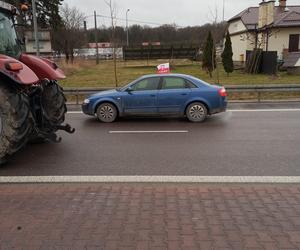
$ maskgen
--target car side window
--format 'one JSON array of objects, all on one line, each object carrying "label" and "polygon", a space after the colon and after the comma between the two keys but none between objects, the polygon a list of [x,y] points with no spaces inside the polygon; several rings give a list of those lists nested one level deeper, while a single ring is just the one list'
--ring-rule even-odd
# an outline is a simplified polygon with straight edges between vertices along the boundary
[{"label": "car side window", "polygon": [[162,83],[162,89],[182,89],[187,88],[187,85],[185,79],[176,77],[164,77]]},{"label": "car side window", "polygon": [[160,79],[159,77],[153,77],[155,78],[150,78],[144,79],[138,82],[132,86],[132,90],[135,91],[155,90],[159,89],[158,88],[158,87]]},{"label": "car side window", "polygon": [[190,88],[198,88],[195,84],[187,80],[186,81],[187,87]]}]

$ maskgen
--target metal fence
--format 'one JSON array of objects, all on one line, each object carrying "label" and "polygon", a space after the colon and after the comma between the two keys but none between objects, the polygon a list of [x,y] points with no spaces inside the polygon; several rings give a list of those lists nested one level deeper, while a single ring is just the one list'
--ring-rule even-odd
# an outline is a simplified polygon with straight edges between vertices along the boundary
[{"label": "metal fence", "polygon": [[[262,94],[265,93],[299,93],[300,95],[300,84],[294,84],[290,85],[286,84],[281,84],[283,85],[240,85],[242,86],[234,85],[226,86],[226,89],[229,94],[234,93],[253,93],[256,95],[256,99],[259,103],[260,102],[262,101]],[[65,87],[64,92],[67,96],[71,96],[75,97],[75,102],[77,105],[80,104],[81,100],[86,97],[92,94],[103,91],[114,89],[112,88],[66,88]]]}]

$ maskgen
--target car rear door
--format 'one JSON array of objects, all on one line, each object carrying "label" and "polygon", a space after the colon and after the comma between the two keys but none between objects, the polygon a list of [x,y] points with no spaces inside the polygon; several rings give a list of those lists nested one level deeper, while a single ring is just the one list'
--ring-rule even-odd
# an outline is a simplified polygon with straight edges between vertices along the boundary
[{"label": "car rear door", "polygon": [[131,86],[131,90],[126,92],[125,96],[123,97],[123,101],[124,113],[129,114],[157,114],[158,112],[157,105],[158,85],[159,87],[160,77],[150,77],[141,80]]},{"label": "car rear door", "polygon": [[191,91],[186,80],[184,78],[178,77],[168,76],[164,76],[166,77],[162,77],[160,90],[158,92],[158,110],[159,114],[169,113],[172,114],[176,114],[181,112],[184,106],[190,97]]}]

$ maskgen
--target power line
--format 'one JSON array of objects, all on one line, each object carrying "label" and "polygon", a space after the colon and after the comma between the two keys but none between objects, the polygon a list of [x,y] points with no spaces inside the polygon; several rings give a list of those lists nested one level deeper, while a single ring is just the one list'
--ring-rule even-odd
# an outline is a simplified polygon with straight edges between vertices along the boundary
[{"label": "power line", "polygon": [[[146,24],[156,25],[160,26],[164,24],[152,22],[142,21],[138,20],[128,19],[129,22],[132,22]],[[102,15],[96,15],[99,17],[107,18],[111,19],[111,17]],[[126,21],[126,19],[122,18],[117,18],[117,17],[114,19],[122,21]]]},{"label": "power line", "polygon": [[[146,24],[153,25],[162,26],[167,24],[165,24],[153,22],[144,21],[132,19],[128,19],[129,22],[136,23]],[[111,17],[109,16],[101,15],[97,14],[97,17],[103,17],[101,18],[111,19]],[[125,18],[121,18],[115,17],[116,20],[125,21],[126,23],[126,19]],[[181,27],[183,26],[176,25],[176,27]],[[93,17],[91,16],[86,16],[86,18],[89,17]]]}]

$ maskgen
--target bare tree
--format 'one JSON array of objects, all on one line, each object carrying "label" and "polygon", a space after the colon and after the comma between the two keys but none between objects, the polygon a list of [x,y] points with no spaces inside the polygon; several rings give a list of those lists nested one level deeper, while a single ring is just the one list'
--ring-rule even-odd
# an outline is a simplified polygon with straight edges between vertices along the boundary
[{"label": "bare tree", "polygon": [[218,8],[216,4],[213,10],[210,6],[209,8],[209,12],[208,19],[209,19],[211,23],[215,24],[219,23],[218,22],[219,13]]},{"label": "bare tree", "polygon": [[113,49],[113,56],[114,72],[115,82],[115,86],[118,87],[118,81],[117,70],[117,66],[116,45],[116,29],[117,23],[116,10],[116,6],[114,1],[110,0],[104,0],[110,10],[111,24],[111,41]]},{"label": "bare tree", "polygon": [[56,32],[55,36],[55,40],[57,44],[57,47],[61,49],[65,53],[66,57],[66,62],[68,63],[70,59],[72,64],[74,60],[74,49],[80,47],[86,42],[85,39],[80,39],[82,31],[82,27],[85,19],[85,15],[79,9],[75,7],[70,7],[66,4],[61,7],[60,11],[63,23],[62,27]]},{"label": "bare tree", "polygon": [[256,24],[254,30],[241,35],[240,36],[240,40],[243,41],[247,40],[255,49],[259,48],[260,49],[265,49],[267,52],[268,50],[268,42],[269,38],[275,35],[280,31],[278,30],[272,30],[268,28],[264,29],[259,29]]},{"label": "bare tree", "polygon": [[219,36],[218,35],[219,30],[217,27],[219,14],[218,7],[216,4],[213,11],[209,6],[210,14],[210,19],[213,25],[212,26],[211,30],[213,38],[212,55],[212,60],[216,60],[216,62],[217,63],[213,64],[213,71],[216,70],[216,77],[215,82],[219,83],[220,82],[219,77],[218,58],[216,58],[216,45],[217,39],[215,38]]}]

